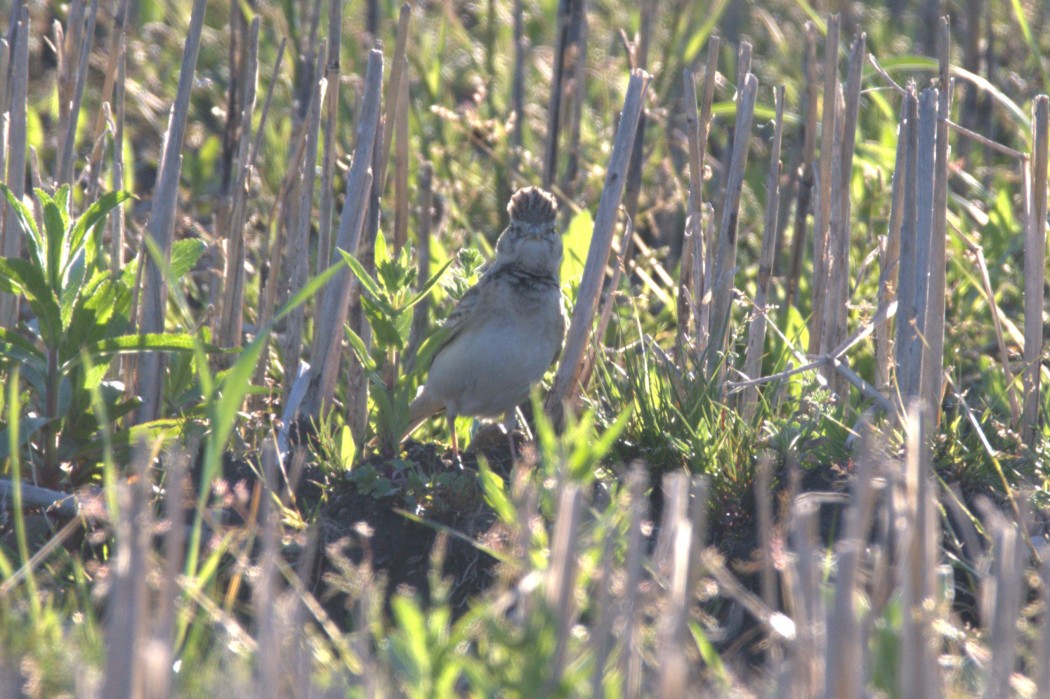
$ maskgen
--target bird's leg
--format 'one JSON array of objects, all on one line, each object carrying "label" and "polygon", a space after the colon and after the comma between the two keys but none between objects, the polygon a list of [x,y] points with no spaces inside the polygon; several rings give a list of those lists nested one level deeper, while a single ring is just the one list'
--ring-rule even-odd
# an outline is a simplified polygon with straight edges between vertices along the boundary
[{"label": "bird's leg", "polygon": [[507,435],[511,467],[513,467],[517,460],[516,448],[514,441],[514,431],[517,425],[517,407],[506,413],[502,426]]},{"label": "bird's leg", "polygon": [[462,467],[462,462],[459,450],[458,441],[455,425],[455,416],[450,414],[447,417],[451,444],[454,460],[458,467]]}]

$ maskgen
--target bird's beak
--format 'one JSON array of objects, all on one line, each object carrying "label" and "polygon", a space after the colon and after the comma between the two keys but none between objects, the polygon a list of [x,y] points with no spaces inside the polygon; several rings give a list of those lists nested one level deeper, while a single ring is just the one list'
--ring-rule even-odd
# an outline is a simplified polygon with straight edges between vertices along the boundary
[{"label": "bird's beak", "polygon": [[543,226],[539,224],[533,224],[528,227],[527,232],[527,237],[534,239],[538,239],[542,237],[543,231]]}]

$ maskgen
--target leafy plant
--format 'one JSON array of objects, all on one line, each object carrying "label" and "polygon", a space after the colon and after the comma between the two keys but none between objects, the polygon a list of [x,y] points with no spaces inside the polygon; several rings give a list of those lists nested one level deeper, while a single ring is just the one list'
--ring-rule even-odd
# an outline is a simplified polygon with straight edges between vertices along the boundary
[{"label": "leafy plant", "polygon": [[[0,291],[23,296],[32,311],[33,320],[16,328],[0,328],[0,369],[8,371],[17,363],[32,396],[16,442],[19,448],[42,455],[42,468],[38,476],[45,485],[54,486],[62,482],[62,463],[91,463],[102,447],[97,437],[101,427],[115,423],[139,405],[138,397],[126,396],[122,383],[107,379],[114,357],[122,353],[149,351],[190,352],[193,338],[184,334],[128,334],[135,273],[134,265],[115,275],[106,267],[102,253],[102,229],[108,213],[131,196],[125,192],[113,192],[103,195],[74,220],[69,217],[70,187],[62,186],[53,197],[38,188],[35,193],[43,217],[39,227],[30,209],[5,186],[0,185],[17,220],[27,246],[27,258],[0,258]],[[199,241],[186,241],[174,249],[172,269],[175,274],[184,274],[195,263],[205,246]],[[98,388],[103,398],[104,414],[97,413],[92,404],[91,392]],[[7,454],[8,439],[0,439],[0,457]],[[70,475],[75,482],[83,477],[74,467]]]},{"label": "leafy plant", "polygon": [[374,336],[374,346],[370,352],[363,340],[348,327],[346,331],[352,348],[368,374],[374,403],[374,424],[381,451],[385,456],[393,456],[398,450],[400,440],[408,426],[408,406],[422,374],[428,368],[430,355],[440,346],[441,332],[431,336],[419,349],[410,368],[402,370],[404,356],[408,346],[412,318],[411,309],[429,295],[448,268],[450,260],[415,292],[417,273],[408,248],[403,248],[396,257],[390,255],[383,237],[378,235],[375,245],[376,279],[372,277],[357,260],[344,252],[344,257],[363,287],[362,306]]}]

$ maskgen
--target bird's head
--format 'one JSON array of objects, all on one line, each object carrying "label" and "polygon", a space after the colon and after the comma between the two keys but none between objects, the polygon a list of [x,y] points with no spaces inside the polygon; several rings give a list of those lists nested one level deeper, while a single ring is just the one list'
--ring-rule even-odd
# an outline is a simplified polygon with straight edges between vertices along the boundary
[{"label": "bird's head", "polygon": [[515,264],[534,272],[550,275],[558,279],[562,257],[562,240],[555,227],[557,202],[553,195],[537,187],[526,187],[517,191],[511,198],[508,207],[510,223],[497,242],[497,264]]}]

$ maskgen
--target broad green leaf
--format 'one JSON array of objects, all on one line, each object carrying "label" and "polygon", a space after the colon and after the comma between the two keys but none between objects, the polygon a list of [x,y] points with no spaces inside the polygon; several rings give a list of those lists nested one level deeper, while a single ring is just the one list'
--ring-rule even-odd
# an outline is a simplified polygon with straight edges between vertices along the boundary
[{"label": "broad green leaf", "polygon": [[0,275],[16,280],[22,286],[22,292],[37,315],[41,333],[46,345],[51,346],[57,344],[61,329],[60,311],[55,298],[39,267],[25,260],[19,259],[0,258]]},{"label": "broad green leaf", "polygon": [[173,242],[170,264],[172,278],[180,278],[188,273],[194,266],[207,247],[204,241],[197,239],[185,239]]},{"label": "broad green leaf", "polygon": [[506,492],[503,480],[492,471],[485,459],[478,459],[479,478],[486,503],[490,506],[504,524],[513,526],[517,520],[517,512]]},{"label": "broad green leaf", "polygon": [[431,291],[439,282],[453,261],[449,259],[434,276],[426,282],[416,295],[410,298],[403,308],[407,309],[412,307],[427,296]]},{"label": "broad green leaf", "polygon": [[70,247],[76,248],[82,245],[86,235],[98,224],[102,222],[110,211],[121,203],[132,197],[127,191],[115,191],[104,194],[89,207],[75,222],[70,237]]},{"label": "broad green leaf", "polygon": [[37,198],[41,199],[45,232],[46,248],[46,272],[48,284],[57,296],[61,294],[62,289],[60,284],[65,254],[66,214],[53,200],[40,190],[37,190]]},{"label": "broad green leaf", "polygon": [[362,339],[347,325],[344,329],[351,348],[358,360],[369,373],[376,371],[376,363],[371,357]]},{"label": "broad green leaf", "polygon": [[367,292],[374,298],[380,298],[383,292],[357,259],[352,256],[348,253],[340,249],[339,251],[342,255],[344,259]]},{"label": "broad green leaf", "polygon": [[580,279],[584,269],[594,227],[594,221],[588,209],[581,209],[572,219],[563,237],[563,256],[560,273],[562,282]]},{"label": "broad green leaf", "polygon": [[14,331],[4,328],[0,328],[0,341],[14,350],[20,351],[25,357],[29,357],[43,361],[45,356],[30,342]]},{"label": "broad green leaf", "polygon": [[5,184],[0,183],[0,189],[6,197],[15,214],[21,228],[24,233],[30,257],[36,264],[38,268],[43,269],[45,264],[44,251],[44,244],[41,238],[31,211]]}]

